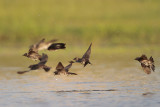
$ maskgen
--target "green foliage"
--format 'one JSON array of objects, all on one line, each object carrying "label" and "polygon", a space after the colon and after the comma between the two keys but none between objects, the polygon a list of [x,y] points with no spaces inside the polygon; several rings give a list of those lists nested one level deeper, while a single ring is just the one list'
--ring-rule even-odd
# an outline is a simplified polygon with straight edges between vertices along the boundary
[{"label": "green foliage", "polygon": [[0,0],[0,43],[18,44],[23,45],[31,43],[37,39],[45,37],[49,39],[55,38],[75,44],[80,44],[93,42],[100,45],[135,45],[139,44],[143,45],[148,44],[160,44],[159,40],[160,38],[160,2],[159,0]]}]

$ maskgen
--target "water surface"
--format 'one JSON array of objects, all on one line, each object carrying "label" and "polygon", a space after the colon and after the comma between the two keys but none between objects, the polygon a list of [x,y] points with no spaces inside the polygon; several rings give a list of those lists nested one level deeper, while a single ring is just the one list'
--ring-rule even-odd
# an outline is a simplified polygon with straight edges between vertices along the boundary
[{"label": "water surface", "polygon": [[[94,65],[89,65],[83,69],[83,66],[79,64],[74,64],[70,71],[79,74],[76,76],[67,76],[63,75],[59,76],[54,76],[53,72],[55,69],[56,63],[59,61],[57,60],[48,62],[48,65],[53,66],[52,70],[47,73],[42,70],[38,70],[26,73],[27,74],[19,75],[15,72],[23,70],[27,70],[27,65],[36,63],[20,56],[1,56],[0,69],[0,106],[2,107],[6,106],[13,107],[54,107],[74,107],[78,106],[83,107],[107,107],[105,106],[112,107],[160,107],[160,76],[158,63],[160,63],[160,61],[157,57],[156,62],[156,71],[149,75],[145,74],[142,70],[139,63],[133,60],[135,57],[128,57],[124,56],[118,57],[106,57],[98,59],[92,57],[91,61]],[[64,65],[68,65],[67,61],[64,61]]]}]

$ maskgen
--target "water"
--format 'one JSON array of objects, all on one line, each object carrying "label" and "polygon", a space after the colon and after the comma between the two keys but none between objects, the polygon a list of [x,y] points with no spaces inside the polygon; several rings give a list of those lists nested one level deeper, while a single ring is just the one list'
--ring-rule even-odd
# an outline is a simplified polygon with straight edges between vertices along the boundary
[{"label": "water", "polygon": [[[70,71],[79,74],[76,76],[67,76],[63,75],[59,76],[53,76],[54,66],[51,71],[47,73],[42,70],[33,71],[19,76],[16,72],[22,70],[26,70],[28,65],[33,62],[27,59],[20,56],[12,57],[8,56],[2,57],[1,55],[0,70],[0,107],[46,107],[108,107],[160,107],[160,74],[158,70],[160,68],[158,67],[159,59],[156,59],[157,63],[156,67],[156,71],[150,75],[145,74],[142,70],[138,62],[134,61],[132,57],[119,57],[118,60],[114,57],[106,57],[99,60],[91,58],[93,65],[89,65],[85,68],[79,64],[74,64]],[[47,64],[54,65],[58,62],[54,61]],[[64,65],[68,65],[66,61]]]}]

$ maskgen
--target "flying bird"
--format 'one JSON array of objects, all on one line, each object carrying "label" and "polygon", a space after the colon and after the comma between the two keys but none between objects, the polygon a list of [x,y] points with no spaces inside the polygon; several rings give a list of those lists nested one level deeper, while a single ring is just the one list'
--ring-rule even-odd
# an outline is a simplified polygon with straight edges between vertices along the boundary
[{"label": "flying bird", "polygon": [[91,52],[91,49],[92,43],[91,43],[88,49],[84,55],[83,54],[82,58],[75,57],[73,60],[76,62],[80,63],[84,65],[84,68],[87,64],[91,64],[91,62],[89,60]]},{"label": "flying bird", "polygon": [[35,61],[40,60],[41,56],[42,57],[38,52],[39,51],[35,51],[32,49],[30,49],[29,52],[24,54],[23,56],[25,56]]},{"label": "flying bird", "polygon": [[152,56],[148,59],[146,55],[143,54],[141,57],[138,57],[134,59],[140,62],[144,72],[147,74],[150,74],[152,70],[154,73],[155,69],[154,60],[152,57]]},{"label": "flying bird", "polygon": [[65,48],[65,43],[53,43],[57,41],[56,39],[50,40],[52,41],[45,42],[45,39],[43,39],[37,43],[30,46],[28,53],[26,53],[22,56],[25,56],[31,59],[37,61],[35,60],[40,60],[40,59],[42,56],[38,54],[38,51],[47,49],[48,50],[52,50],[65,49],[66,47]]},{"label": "flying bird", "polygon": [[43,53],[41,59],[40,57],[40,62],[37,64],[30,65],[28,68],[31,68],[29,70],[25,71],[20,71],[16,73],[21,74],[28,72],[32,70],[43,69],[47,72],[52,68],[45,65],[47,63],[48,59],[48,55],[47,55]]},{"label": "flying bird", "polygon": [[56,71],[53,73],[56,75],[64,74],[65,75],[76,75],[78,74],[69,72],[70,67],[71,69],[72,63],[75,63],[71,61],[70,64],[65,67],[63,66],[61,62],[59,62],[56,68]]}]

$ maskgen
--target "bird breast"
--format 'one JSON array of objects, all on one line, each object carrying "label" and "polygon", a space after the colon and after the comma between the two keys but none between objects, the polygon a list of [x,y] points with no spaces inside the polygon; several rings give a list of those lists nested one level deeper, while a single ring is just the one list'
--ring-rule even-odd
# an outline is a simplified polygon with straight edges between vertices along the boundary
[{"label": "bird breast", "polygon": [[150,63],[150,61],[144,60],[140,63],[142,63],[146,66],[152,65]]}]

